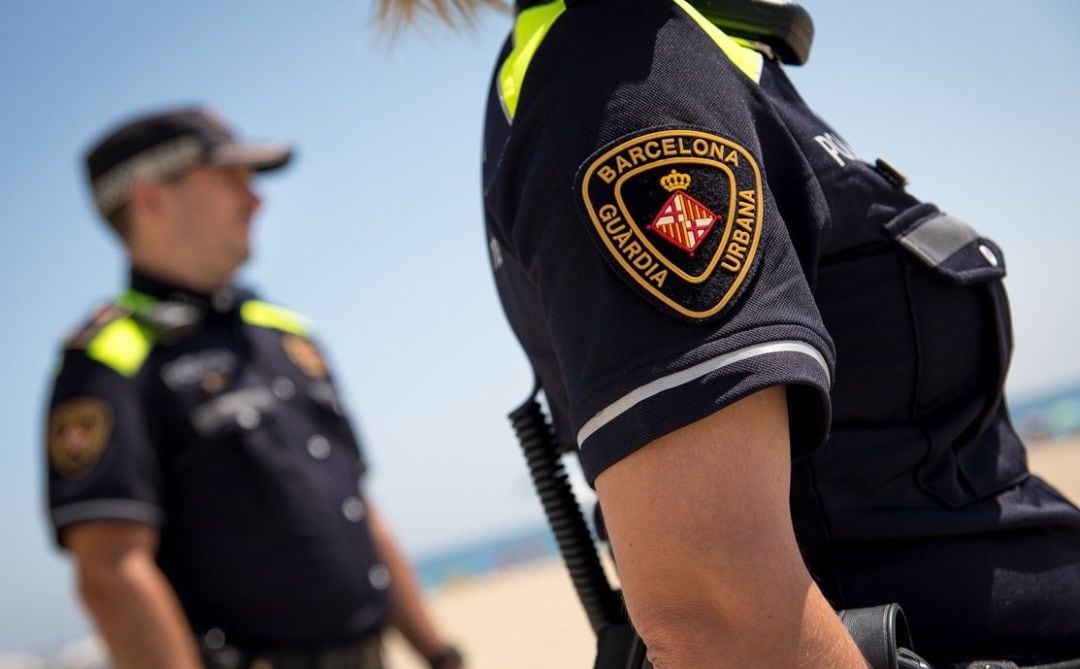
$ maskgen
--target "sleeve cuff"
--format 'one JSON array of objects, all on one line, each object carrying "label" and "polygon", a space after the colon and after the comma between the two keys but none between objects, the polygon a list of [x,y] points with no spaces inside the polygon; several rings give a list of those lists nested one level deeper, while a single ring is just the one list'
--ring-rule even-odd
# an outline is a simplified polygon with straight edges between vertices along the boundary
[{"label": "sleeve cuff", "polygon": [[160,507],[146,502],[126,499],[97,499],[78,502],[55,507],[51,511],[51,517],[54,527],[58,530],[75,523],[96,520],[111,520],[132,521],[161,527],[165,519],[165,513]]},{"label": "sleeve cuff", "polygon": [[789,394],[793,456],[801,455],[819,446],[826,438],[830,417],[829,390],[831,381],[827,350],[802,340],[783,339],[751,344],[710,357],[641,385],[606,405],[580,426],[577,437],[584,469],[590,483],[607,467],[653,440],[713,413],[759,390],[776,385],[796,386],[811,391]]}]

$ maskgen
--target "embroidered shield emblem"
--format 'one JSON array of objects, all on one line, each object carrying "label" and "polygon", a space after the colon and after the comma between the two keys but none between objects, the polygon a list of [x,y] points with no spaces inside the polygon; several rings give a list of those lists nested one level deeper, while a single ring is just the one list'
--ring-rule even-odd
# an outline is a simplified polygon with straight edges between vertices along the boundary
[{"label": "embroidered shield emblem", "polygon": [[716,216],[704,205],[686,193],[684,189],[690,187],[691,177],[673,169],[670,174],[659,179],[661,186],[673,193],[648,228],[665,239],[693,255],[694,251],[706,237],[716,221]]},{"label": "embroidered shield emblem", "polygon": [[290,360],[308,376],[314,378],[322,378],[327,376],[327,368],[324,360],[319,350],[309,339],[293,334],[286,334],[282,339],[282,345]]},{"label": "embroidered shield emblem", "polygon": [[693,321],[710,320],[722,312],[752,275],[761,234],[764,207],[760,171],[752,154],[736,142],[708,132],[686,129],[654,131],[624,138],[598,152],[583,164],[578,183],[584,208],[604,257],[624,280],[668,312]]},{"label": "embroidered shield emblem", "polygon": [[105,444],[112,431],[112,411],[110,405],[100,399],[83,397],[66,401],[56,406],[49,415],[47,440],[49,459],[54,469],[66,478],[76,478],[86,473],[101,456]]}]

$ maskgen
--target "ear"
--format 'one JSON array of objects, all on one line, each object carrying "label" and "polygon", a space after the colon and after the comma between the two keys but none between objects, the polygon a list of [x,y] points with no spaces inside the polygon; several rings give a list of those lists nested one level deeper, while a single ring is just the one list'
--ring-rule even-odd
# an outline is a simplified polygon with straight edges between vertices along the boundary
[{"label": "ear", "polygon": [[155,182],[138,180],[132,185],[129,198],[129,206],[133,215],[138,218],[145,217],[156,218],[161,217],[168,207],[168,193],[163,185]]},{"label": "ear", "polygon": [[127,242],[129,249],[134,253],[141,253],[143,249],[159,246],[163,239],[168,239],[172,227],[171,222],[175,217],[171,212],[173,207],[171,194],[163,184],[147,181],[137,181],[132,186],[129,194],[128,207],[129,231]]}]

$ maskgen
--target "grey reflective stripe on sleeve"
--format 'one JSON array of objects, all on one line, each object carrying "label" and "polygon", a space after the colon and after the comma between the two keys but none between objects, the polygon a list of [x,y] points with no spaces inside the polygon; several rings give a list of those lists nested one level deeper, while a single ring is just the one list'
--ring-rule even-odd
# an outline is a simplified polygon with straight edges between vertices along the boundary
[{"label": "grey reflective stripe on sleeve", "polygon": [[930,267],[936,267],[969,243],[979,238],[978,234],[964,222],[943,213],[939,213],[919,223],[898,239],[899,243],[917,256]]},{"label": "grey reflective stripe on sleeve", "polygon": [[580,447],[593,434],[638,404],[662,392],[690,382],[728,366],[750,358],[776,353],[793,352],[807,355],[820,365],[827,379],[831,377],[825,357],[814,347],[802,341],[786,340],[753,345],[712,358],[675,373],[652,381],[630,392],[599,412],[584,424],[577,434],[577,440]]},{"label": "grey reflective stripe on sleeve", "polygon": [[64,505],[52,509],[51,516],[53,523],[56,527],[63,527],[77,522],[93,520],[127,520],[145,523],[159,527],[165,519],[165,512],[156,505],[136,500],[120,499],[98,499]]}]

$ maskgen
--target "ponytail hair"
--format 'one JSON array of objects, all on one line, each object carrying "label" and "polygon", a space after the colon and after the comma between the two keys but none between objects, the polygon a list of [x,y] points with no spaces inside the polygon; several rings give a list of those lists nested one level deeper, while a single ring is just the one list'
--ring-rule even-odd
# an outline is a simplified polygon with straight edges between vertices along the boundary
[{"label": "ponytail hair", "polygon": [[433,17],[451,26],[467,25],[472,23],[483,8],[508,9],[507,4],[502,0],[378,0],[377,22],[393,30],[418,22],[424,17]]}]

